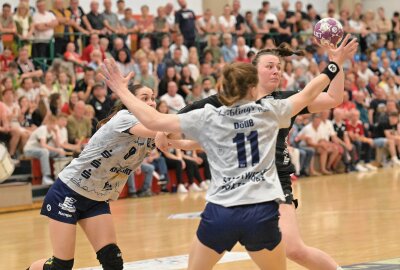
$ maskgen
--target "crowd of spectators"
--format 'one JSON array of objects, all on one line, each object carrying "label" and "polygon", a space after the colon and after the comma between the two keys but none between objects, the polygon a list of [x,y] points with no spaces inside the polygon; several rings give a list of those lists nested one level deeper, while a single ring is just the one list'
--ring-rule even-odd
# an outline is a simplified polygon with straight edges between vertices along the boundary
[{"label": "crowd of spectators", "polygon": [[[29,1],[21,0],[15,9],[8,3],[3,4],[0,19],[1,40],[0,45],[0,141],[7,144],[10,155],[16,160],[23,157],[40,159],[44,183],[51,184],[53,180],[49,168],[49,157],[78,154],[96,129],[98,121],[104,119],[118,100],[95,75],[105,58],[114,58],[123,74],[134,73],[133,81],[154,89],[158,101],[157,109],[164,113],[176,113],[186,105],[217,93],[216,85],[224,65],[235,61],[250,62],[259,50],[275,47],[282,42],[288,42],[293,49],[304,49],[305,56],[286,57],[283,65],[281,90],[300,90],[326,66],[329,57],[322,48],[314,46],[311,39],[313,26],[321,18],[334,17],[342,23],[346,32],[353,33],[360,43],[360,53],[345,63],[345,92],[343,104],[334,110],[298,117],[288,140],[290,154],[296,167],[296,176],[320,175],[343,171],[366,171],[389,165],[399,166],[400,142],[399,110],[400,86],[400,12],[394,12],[392,18],[387,18],[383,7],[375,11],[364,10],[362,4],[356,4],[351,12],[345,7],[340,10],[330,1],[325,12],[319,15],[311,4],[303,8],[303,2],[298,0],[292,8],[289,1],[283,0],[281,9],[275,13],[271,12],[269,1],[264,1],[257,12],[242,10],[240,0],[234,0],[232,5],[225,5],[220,14],[215,14],[208,8],[201,14],[195,14],[184,0],[177,0],[180,8],[175,11],[171,2],[157,8],[157,14],[150,14],[148,6],[144,5],[138,10],[126,9],[124,0],[118,0],[115,7],[112,0],[103,0],[103,13],[97,0],[90,1],[90,10],[83,10],[79,5],[79,0],[71,0],[68,9],[62,0],[54,0],[52,10],[46,10],[46,0],[37,0],[35,7],[29,6]],[[152,176],[168,182],[168,169],[175,169],[178,192],[206,190],[211,177],[205,153],[196,151],[183,151],[172,149],[168,152],[154,151],[140,169],[146,175],[143,187],[138,193],[130,178],[131,195],[150,196]],[[203,180],[198,167],[204,167],[205,175]],[[184,172],[190,186],[183,185]]]}]

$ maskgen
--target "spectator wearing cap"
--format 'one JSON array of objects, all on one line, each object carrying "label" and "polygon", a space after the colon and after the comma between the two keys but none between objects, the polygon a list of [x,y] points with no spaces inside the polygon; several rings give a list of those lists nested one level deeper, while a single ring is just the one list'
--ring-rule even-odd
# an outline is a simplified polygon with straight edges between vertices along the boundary
[{"label": "spectator wearing cap", "polygon": [[53,13],[46,11],[46,0],[37,0],[36,4],[37,6],[37,12],[33,16],[32,20],[35,28],[34,35],[35,38],[33,42],[32,53],[32,57],[42,57],[46,58],[50,57],[50,48],[49,44],[54,36],[54,27],[58,26],[58,21]]},{"label": "spectator wearing cap", "polygon": [[114,105],[114,103],[111,99],[107,94],[107,90],[104,84],[102,83],[96,83],[93,87],[92,94],[93,96],[89,103],[93,108],[95,112],[95,117],[96,117],[98,121],[100,121],[104,119],[110,114],[111,110]]}]

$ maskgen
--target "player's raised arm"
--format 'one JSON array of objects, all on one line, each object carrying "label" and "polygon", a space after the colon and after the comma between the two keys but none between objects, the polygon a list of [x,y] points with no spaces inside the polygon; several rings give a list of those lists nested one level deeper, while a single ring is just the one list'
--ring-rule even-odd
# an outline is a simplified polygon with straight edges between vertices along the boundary
[{"label": "player's raised arm", "polygon": [[[329,50],[331,57],[331,61],[324,70],[321,74],[316,77],[309,83],[306,86],[302,91],[297,94],[288,98],[292,103],[292,115],[296,115],[319,95],[341,71],[341,67],[346,59],[352,57],[357,50],[358,44],[356,40],[354,39],[348,43],[347,42],[351,35],[347,35],[341,45],[336,49],[330,48]],[[335,83],[341,84],[341,81]],[[341,77],[342,81],[345,77]]]},{"label": "player's raised arm", "polygon": [[148,106],[132,94],[128,89],[128,84],[132,76],[132,73],[125,77],[120,72],[114,60],[115,59],[106,59],[101,67],[101,71],[99,75],[106,83],[111,90],[117,94],[131,113],[133,113],[144,126],[152,130],[179,133],[181,132],[180,123],[179,119],[177,115],[159,113],[157,110]]}]

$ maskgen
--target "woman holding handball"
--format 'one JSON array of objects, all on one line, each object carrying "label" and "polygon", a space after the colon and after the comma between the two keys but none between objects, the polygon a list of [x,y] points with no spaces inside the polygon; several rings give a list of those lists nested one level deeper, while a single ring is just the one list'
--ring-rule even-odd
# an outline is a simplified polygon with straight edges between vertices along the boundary
[{"label": "woman holding handball", "polygon": [[[293,196],[290,175],[295,172],[294,166],[291,164],[286,142],[290,129],[295,120],[295,114],[291,121],[291,127],[280,129],[277,137],[275,161],[279,177],[285,196],[285,202],[279,206],[280,218],[279,223],[285,245],[286,253],[288,258],[305,267],[312,270],[332,270],[341,269],[333,259],[329,255],[322,251],[312,247],[306,246],[301,238],[298,223],[296,217],[295,210],[298,204]],[[276,91],[280,84],[281,76],[281,59],[285,57],[301,53],[297,51],[292,51],[284,44],[275,49],[267,49],[259,51],[253,61],[253,65],[257,68],[259,82],[257,86],[258,98],[260,100],[264,98],[286,99],[299,92],[296,91]],[[299,113],[314,113],[335,107],[342,103],[344,87],[344,74],[341,68],[340,71],[330,84],[327,92],[321,93],[313,100]],[[358,48],[358,43],[354,39],[347,44],[350,38],[348,34],[339,48],[335,49],[331,42],[339,42],[341,38],[335,38],[330,42],[317,42],[327,48],[332,60],[344,51],[346,55],[345,59],[351,59]],[[207,104],[211,104],[216,107],[223,106],[216,95],[210,97],[194,103],[182,109],[180,113],[184,113],[204,107]],[[156,143],[159,148],[166,148],[168,145],[164,133],[158,133],[156,137]],[[330,72],[328,65],[324,72]]]},{"label": "woman holding handball", "polygon": [[[221,88],[218,99],[223,105],[218,107],[209,104],[200,109],[179,115],[161,114],[142,103],[129,92],[127,88],[129,77],[123,78],[113,60],[106,60],[102,70],[102,75],[108,86],[116,93],[131,112],[149,129],[174,133],[183,133],[186,137],[196,140],[206,152],[210,161],[212,180],[206,199],[208,203],[204,211],[189,257],[189,270],[212,269],[225,252],[230,250],[239,241],[248,251],[251,257],[261,269],[286,269],[284,247],[281,242],[281,234],[278,227],[279,214],[277,201],[285,199],[283,194],[275,164],[275,145],[279,128],[287,128],[290,124],[291,117],[297,114],[321,93],[340,72],[342,63],[357,49],[355,41],[346,46],[343,45],[337,49],[331,49],[332,61],[327,69],[306,86],[302,91],[285,99],[263,98],[258,100],[260,83],[256,67],[250,64],[236,63],[224,66]],[[276,57],[263,64],[264,71],[257,70],[262,73],[272,72],[276,75],[269,83],[277,86],[278,79],[279,58],[275,55],[268,54],[264,56]],[[258,146],[262,144],[265,148],[260,150]]]}]

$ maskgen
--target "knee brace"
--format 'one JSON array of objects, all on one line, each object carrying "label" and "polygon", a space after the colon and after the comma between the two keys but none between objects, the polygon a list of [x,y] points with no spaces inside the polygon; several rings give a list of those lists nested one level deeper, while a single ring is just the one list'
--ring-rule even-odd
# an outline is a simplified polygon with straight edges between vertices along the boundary
[{"label": "knee brace", "polygon": [[74,262],[74,259],[68,260],[62,260],[57,258],[53,256],[53,257],[48,259],[44,264],[43,266],[43,270],[72,270]]},{"label": "knee brace", "polygon": [[106,246],[105,246],[99,250],[96,254],[97,254],[97,258],[102,266],[104,270],[123,270],[123,261],[121,251],[117,245],[115,244],[110,244]]}]

